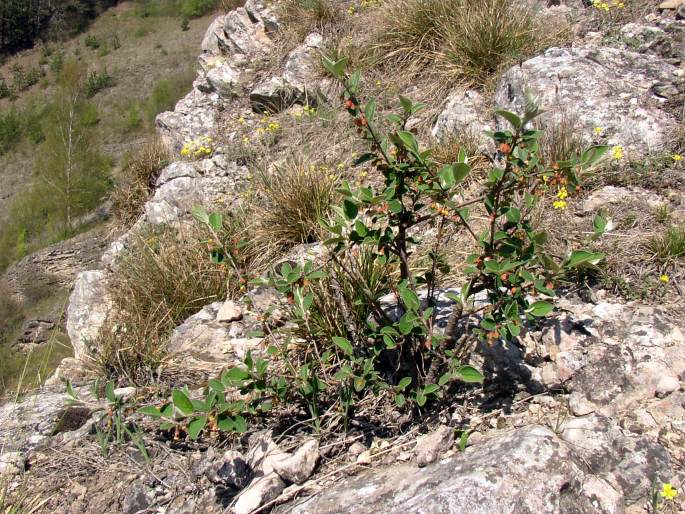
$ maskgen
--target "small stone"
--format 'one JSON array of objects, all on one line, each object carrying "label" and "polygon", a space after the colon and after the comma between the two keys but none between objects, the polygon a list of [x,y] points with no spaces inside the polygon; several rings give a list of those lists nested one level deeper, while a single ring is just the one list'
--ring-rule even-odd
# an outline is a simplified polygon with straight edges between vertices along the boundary
[{"label": "small stone", "polygon": [[231,322],[238,321],[242,319],[243,315],[241,307],[231,300],[226,300],[220,308],[217,314],[217,321],[222,322]]},{"label": "small stone", "polygon": [[368,465],[370,465],[372,461],[372,454],[370,450],[365,450],[365,451],[358,455],[356,461],[357,464]]},{"label": "small stone", "polygon": [[123,388],[118,388],[113,391],[115,397],[121,401],[125,402],[129,400],[134,397],[137,391],[136,387],[121,387]]},{"label": "small stone", "polygon": [[9,476],[21,474],[24,470],[25,466],[25,460],[20,452],[9,452],[0,454],[0,477],[5,476]]},{"label": "small stone", "polygon": [[122,502],[122,511],[126,514],[134,514],[142,511],[146,511],[152,501],[148,490],[141,484],[135,484],[131,489]]},{"label": "small stone", "polygon": [[367,448],[363,444],[359,442],[355,442],[349,447],[348,452],[350,455],[355,457],[366,451]]},{"label": "small stone", "polygon": [[263,477],[254,480],[239,496],[233,510],[233,514],[249,514],[260,506],[276,498],[285,489],[286,485],[276,473],[271,473]]},{"label": "small stone", "polygon": [[274,470],[284,481],[292,483],[301,483],[307,480],[311,475],[315,467],[319,457],[319,445],[317,440],[310,440],[303,445],[293,454],[283,454],[273,461],[273,466]]},{"label": "small stone", "polygon": [[656,396],[660,398],[664,398],[666,396],[679,389],[680,385],[678,378],[671,375],[664,375],[658,380],[656,387]]},{"label": "small stone", "polygon": [[569,399],[569,406],[571,413],[575,416],[584,416],[593,412],[597,409],[595,406],[581,395],[577,393],[572,393]]},{"label": "small stone", "polygon": [[416,452],[417,458],[417,463],[419,467],[423,467],[435,461],[445,452],[451,447],[454,441],[454,430],[450,427],[442,425],[434,432],[423,437],[418,440]]}]

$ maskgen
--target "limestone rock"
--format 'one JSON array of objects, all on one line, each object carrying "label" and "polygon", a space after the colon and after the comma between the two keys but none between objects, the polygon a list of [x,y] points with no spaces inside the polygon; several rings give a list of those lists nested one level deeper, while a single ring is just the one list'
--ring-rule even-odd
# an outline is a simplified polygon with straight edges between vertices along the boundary
[{"label": "limestone rock", "polygon": [[215,372],[228,365],[240,365],[250,350],[258,353],[262,339],[258,337],[249,337],[248,333],[261,328],[261,324],[252,313],[245,313],[243,321],[235,321],[229,324],[219,321],[217,316],[223,304],[219,302],[215,302],[206,306],[174,330],[167,346],[171,361],[182,367],[196,367],[204,370],[208,374]]},{"label": "limestone rock", "polygon": [[[246,182],[247,169],[233,164],[226,164],[221,155],[216,155],[199,163],[193,162],[174,162],[161,172],[157,182],[157,187],[154,194],[145,205],[145,219],[148,223],[159,224],[172,222],[187,216],[192,208],[197,205],[210,206],[218,202],[229,206],[236,201],[239,192]],[[203,166],[211,170],[206,171]]]},{"label": "limestone rock", "polygon": [[240,494],[233,508],[233,514],[249,514],[262,505],[276,498],[284,490],[286,485],[276,473],[271,473],[267,475],[256,479]]},{"label": "limestone rock", "polygon": [[451,138],[468,137],[485,144],[490,140],[482,132],[486,130],[491,130],[494,125],[494,121],[486,108],[484,99],[478,92],[469,90],[464,91],[458,90],[450,94],[446,100],[445,104],[432,129],[432,135],[441,142],[448,142]]},{"label": "limestone rock", "polygon": [[25,461],[20,452],[6,452],[4,453],[0,453],[0,477],[16,475],[20,474],[24,471]]},{"label": "limestone rock", "polygon": [[305,443],[292,454],[284,454],[274,461],[273,466],[275,472],[284,480],[289,483],[302,483],[310,477],[315,467],[319,457],[319,445],[317,440],[310,440]]},{"label": "limestone rock", "polygon": [[316,104],[316,96],[320,94],[317,67],[320,57],[320,49],[323,42],[322,36],[317,33],[312,33],[307,36],[304,43],[291,52],[286,61],[282,75],[278,76],[272,76],[256,85],[250,93],[250,99],[253,110],[260,112],[264,111],[277,112],[281,111],[296,103],[303,103]]},{"label": "limestone rock", "polygon": [[[516,112],[522,112],[528,89],[546,111],[540,118],[541,123],[551,124],[557,122],[563,114],[576,118],[576,129],[590,139],[594,127],[603,127],[607,144],[624,146],[627,152],[641,154],[664,148],[675,125],[675,118],[660,109],[665,99],[654,92],[655,86],[673,85],[676,89],[681,80],[677,75],[677,68],[656,57],[613,48],[588,46],[577,48],[551,48],[543,54],[512,68],[504,74],[497,86],[495,100],[497,107]],[[509,128],[504,120],[498,120],[499,128]]]},{"label": "limestone rock", "polygon": [[629,205],[637,209],[643,208],[647,210],[654,210],[668,202],[666,199],[653,192],[637,187],[605,186],[592,192],[582,203],[579,209],[581,213],[588,214],[594,214],[605,208],[614,206]]},{"label": "limestone rock", "polygon": [[227,300],[222,304],[217,313],[216,319],[220,322],[230,322],[237,321],[241,320],[243,316],[242,311],[239,305],[235,302],[231,300]]},{"label": "limestone rock", "polygon": [[611,488],[609,484],[588,472],[585,465],[562,440],[545,427],[533,426],[515,431],[438,463],[419,469],[407,464],[399,464],[388,468],[370,471],[340,482],[310,499],[278,512],[291,512],[295,514],[361,513],[418,513],[467,512],[471,514],[490,514],[496,512],[532,512],[545,514],[573,512],[582,513],[622,513],[622,495]]},{"label": "limestone rock", "polygon": [[155,122],[157,131],[162,139],[175,153],[179,153],[185,141],[196,140],[203,136],[211,136],[216,128],[216,117],[217,107],[221,101],[218,93],[207,93],[200,90],[197,86],[202,83],[205,79],[196,82],[192,91],[176,104],[174,111],[164,112],[158,115]]},{"label": "limestone rock", "polygon": [[233,450],[227,451],[217,458],[214,448],[210,447],[200,462],[194,466],[193,471],[195,476],[205,475],[212,483],[219,484],[223,484],[233,488],[240,489],[246,485],[250,477],[250,469],[242,454]]},{"label": "limestone rock", "polygon": [[417,442],[416,454],[417,458],[417,463],[420,468],[437,461],[443,453],[450,449],[454,441],[454,429],[448,426],[442,425],[435,431],[420,438]]},{"label": "limestone rock", "polygon": [[111,309],[112,305],[107,293],[105,275],[104,271],[86,271],[79,274],[70,297],[67,313],[67,331],[74,349],[74,355],[76,359],[83,360],[90,354]]}]

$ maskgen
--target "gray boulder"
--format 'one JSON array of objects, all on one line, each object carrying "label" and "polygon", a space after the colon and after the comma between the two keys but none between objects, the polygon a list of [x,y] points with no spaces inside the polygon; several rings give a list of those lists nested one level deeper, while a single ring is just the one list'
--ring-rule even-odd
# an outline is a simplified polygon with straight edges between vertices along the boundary
[{"label": "gray boulder", "polygon": [[324,40],[319,33],[310,33],[303,43],[289,54],[285,64],[283,73],[279,76],[273,76],[257,84],[250,93],[250,100],[253,110],[260,112],[264,111],[279,112],[296,103],[316,104],[317,97],[321,94],[321,83],[317,67],[321,57],[320,50]]},{"label": "gray boulder", "polygon": [[90,355],[94,345],[97,341],[101,330],[112,308],[112,303],[106,289],[106,274],[101,270],[80,272],[78,276],[69,300],[66,325],[68,334],[74,350],[74,357],[79,360],[84,360]]},{"label": "gray boulder", "polygon": [[622,513],[622,493],[604,480],[588,471],[584,462],[576,456],[572,449],[547,428],[533,426],[521,429],[455,456],[423,468],[417,468],[407,464],[401,464],[388,468],[369,471],[341,482],[313,497],[279,512],[291,512],[295,514],[362,513],[466,513],[473,514],[514,513],[558,514],[571,512],[582,513]]},{"label": "gray boulder", "polygon": [[[499,81],[495,96],[496,107],[522,113],[528,91],[533,94],[546,112],[540,119],[542,123],[553,124],[569,113],[577,122],[575,129],[591,139],[594,127],[601,127],[607,144],[624,146],[628,154],[643,155],[651,151],[662,149],[668,142],[677,120],[660,108],[667,99],[660,91],[677,90],[680,79],[677,68],[656,57],[613,48],[588,46],[579,48],[552,48],[540,55],[508,70]],[[498,128],[510,128],[505,120],[498,119]]]},{"label": "gray boulder", "polygon": [[483,133],[484,130],[491,130],[494,126],[494,121],[486,106],[484,99],[478,92],[469,90],[458,90],[451,93],[446,100],[445,104],[432,129],[432,134],[438,141],[445,142],[453,138],[466,137],[471,137],[485,145],[489,140]]}]

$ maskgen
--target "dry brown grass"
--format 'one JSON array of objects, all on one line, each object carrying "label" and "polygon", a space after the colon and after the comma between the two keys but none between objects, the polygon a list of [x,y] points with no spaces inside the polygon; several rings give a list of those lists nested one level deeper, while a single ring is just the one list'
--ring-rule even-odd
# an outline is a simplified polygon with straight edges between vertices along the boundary
[{"label": "dry brown grass", "polygon": [[109,287],[116,314],[109,322],[98,345],[99,351],[97,358],[102,373],[107,376],[126,377],[130,382],[138,383],[150,380],[153,372],[164,357],[166,341],[174,327],[209,303],[234,296],[239,292],[240,284],[229,268],[212,263],[205,243],[206,235],[197,225],[189,225],[178,228],[165,227],[140,236],[131,246],[121,260]]},{"label": "dry brown grass", "polygon": [[380,6],[378,24],[369,47],[370,51],[380,63],[390,67],[399,66],[414,73],[435,72],[435,78],[451,87],[456,83],[472,86],[487,86],[494,77],[506,67],[519,60],[524,59],[566,38],[566,26],[556,26],[548,20],[540,20],[531,6],[502,0],[390,0]]},{"label": "dry brown grass", "polygon": [[282,24],[282,30],[287,39],[293,39],[299,42],[308,34],[313,31],[325,31],[332,25],[339,21],[343,18],[341,2],[336,0],[286,0],[278,4],[279,18]]},{"label": "dry brown grass", "polygon": [[336,196],[334,189],[337,177],[328,166],[311,164],[301,156],[295,156],[271,170],[258,170],[253,179],[253,193],[255,197],[254,218],[258,221],[253,228],[252,237],[255,241],[263,241],[283,250],[298,244],[314,242],[319,239],[322,230],[318,220],[326,216]]},{"label": "dry brown grass", "polygon": [[161,171],[170,161],[171,155],[165,144],[158,139],[154,138],[147,142],[139,149],[126,157],[119,174],[112,195],[112,211],[114,216],[123,227],[130,227],[144,213],[144,205],[150,196],[155,186],[156,181]]}]

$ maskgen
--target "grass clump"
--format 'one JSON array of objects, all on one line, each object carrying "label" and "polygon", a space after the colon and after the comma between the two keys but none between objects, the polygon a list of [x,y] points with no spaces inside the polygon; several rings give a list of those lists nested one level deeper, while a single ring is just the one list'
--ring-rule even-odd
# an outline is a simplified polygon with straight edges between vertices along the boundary
[{"label": "grass clump", "polygon": [[105,69],[99,71],[93,70],[88,76],[84,84],[84,92],[87,98],[91,98],[101,91],[111,87],[114,85],[114,80],[107,70]]},{"label": "grass clump", "polygon": [[112,194],[113,208],[113,214],[122,226],[131,226],[143,214],[144,205],[152,192],[160,172],[169,163],[171,155],[166,145],[157,139],[153,139],[134,153],[126,157]]},{"label": "grass clump", "polygon": [[656,260],[663,264],[685,259],[685,224],[681,225],[669,227],[661,233],[654,236],[648,243],[648,248]]},{"label": "grass clump", "polygon": [[238,293],[241,285],[230,268],[215,265],[207,257],[207,242],[195,225],[188,228],[163,227],[142,235],[132,243],[118,264],[117,273],[111,283],[109,289],[116,314],[109,322],[98,345],[97,362],[102,373],[106,376],[126,377],[130,382],[137,383],[149,381],[153,372],[164,358],[166,342],[174,327],[209,303],[222,300]]},{"label": "grass clump", "polygon": [[301,39],[314,30],[323,30],[328,26],[342,19],[342,7],[332,0],[287,0],[280,5],[280,14],[279,19],[281,19],[286,31]]},{"label": "grass clump", "polygon": [[371,45],[371,51],[375,58],[387,64],[402,64],[419,72],[428,66],[435,67],[441,77],[471,85],[483,85],[488,83],[494,75],[517,60],[525,58],[536,53],[558,40],[562,30],[540,21],[532,7],[520,2],[511,2],[504,0],[390,0],[381,7],[379,28]]},{"label": "grass clump", "polygon": [[253,187],[258,200],[255,215],[259,222],[255,230],[255,238],[284,249],[303,243],[311,243],[317,240],[321,229],[318,221],[329,212],[331,203],[335,197],[334,189],[336,177],[327,165],[317,166],[306,162],[301,158],[294,158],[270,171],[259,171],[253,179]]}]

